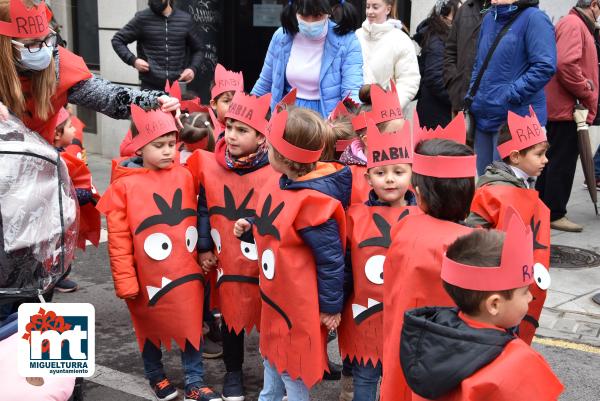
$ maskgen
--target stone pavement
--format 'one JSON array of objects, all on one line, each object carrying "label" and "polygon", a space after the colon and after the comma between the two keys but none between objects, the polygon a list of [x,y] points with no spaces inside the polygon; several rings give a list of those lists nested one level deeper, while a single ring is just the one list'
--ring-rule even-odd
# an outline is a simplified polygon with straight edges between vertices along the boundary
[{"label": "stone pavement", "polygon": [[[593,295],[600,292],[600,265],[599,267],[568,269],[553,268],[550,270],[552,281],[552,285],[548,292],[547,297],[537,333],[539,337],[554,338],[587,344],[600,347],[600,305],[595,304],[591,299]],[[585,230],[581,233],[567,233],[553,230],[551,243],[577,247],[593,251],[600,254],[600,217],[595,216],[593,207],[586,189],[582,187],[583,175],[578,168],[568,209],[568,217],[575,222],[583,225]],[[109,184],[111,161],[96,154],[88,154],[88,160],[95,184],[101,194]]]}]

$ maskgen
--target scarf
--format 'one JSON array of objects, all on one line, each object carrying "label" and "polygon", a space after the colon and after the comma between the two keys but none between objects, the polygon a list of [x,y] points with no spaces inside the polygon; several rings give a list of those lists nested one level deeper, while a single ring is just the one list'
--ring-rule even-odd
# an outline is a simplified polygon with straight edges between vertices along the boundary
[{"label": "scarf", "polygon": [[261,145],[259,146],[256,152],[242,157],[237,158],[230,155],[229,151],[226,146],[225,153],[225,161],[228,167],[234,169],[245,169],[252,168],[256,166],[261,162],[268,151],[268,147],[266,141]]},{"label": "scarf", "polygon": [[364,152],[364,145],[360,139],[356,139],[347,147],[340,157],[340,162],[341,162],[347,165],[354,165],[367,166],[367,158]]}]

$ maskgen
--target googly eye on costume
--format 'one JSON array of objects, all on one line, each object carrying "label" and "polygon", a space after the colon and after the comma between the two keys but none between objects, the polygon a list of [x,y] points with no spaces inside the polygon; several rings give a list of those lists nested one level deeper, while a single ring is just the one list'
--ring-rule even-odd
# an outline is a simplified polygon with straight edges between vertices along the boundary
[{"label": "googly eye on costume", "polygon": [[171,254],[172,250],[172,242],[170,238],[165,234],[161,233],[155,233],[150,235],[145,239],[144,244],[144,250],[149,257],[155,260],[160,261],[164,260]]},{"label": "googly eye on costume", "polygon": [[275,257],[273,251],[270,249],[268,249],[263,252],[261,259],[261,270],[265,278],[269,280],[273,280],[275,273]]},{"label": "googly eye on costume", "polygon": [[189,226],[186,230],[185,238],[186,242],[186,247],[189,252],[193,252],[195,248],[197,243],[198,237],[197,229],[193,226]]},{"label": "googly eye on costume", "polygon": [[240,248],[243,255],[250,260],[255,261],[259,258],[258,257],[256,246],[254,243],[244,242],[246,241],[241,241],[240,244]]},{"label": "googly eye on costume", "polygon": [[222,249],[221,237],[219,231],[213,228],[210,232],[211,237],[214,243],[218,253],[220,254]]},{"label": "googly eye on costume", "polygon": [[533,267],[534,279],[538,287],[543,290],[550,288],[551,282],[551,278],[549,272],[543,264],[539,263],[535,263]]},{"label": "googly eye on costume", "polygon": [[370,257],[367,261],[365,265],[365,274],[368,280],[374,284],[378,285],[382,285],[384,283],[383,274],[383,267],[385,259],[385,255],[375,255]]}]

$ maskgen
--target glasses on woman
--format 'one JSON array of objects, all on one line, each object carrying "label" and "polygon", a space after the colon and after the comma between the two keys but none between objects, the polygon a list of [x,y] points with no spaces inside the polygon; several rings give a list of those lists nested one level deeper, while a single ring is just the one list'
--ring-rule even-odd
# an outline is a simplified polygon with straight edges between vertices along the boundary
[{"label": "glasses on woman", "polygon": [[31,53],[36,53],[40,51],[43,47],[47,47],[54,48],[57,42],[57,34],[51,29],[48,36],[41,40],[36,40],[25,42],[20,42],[15,40],[11,40],[12,44],[19,48],[25,48]]}]

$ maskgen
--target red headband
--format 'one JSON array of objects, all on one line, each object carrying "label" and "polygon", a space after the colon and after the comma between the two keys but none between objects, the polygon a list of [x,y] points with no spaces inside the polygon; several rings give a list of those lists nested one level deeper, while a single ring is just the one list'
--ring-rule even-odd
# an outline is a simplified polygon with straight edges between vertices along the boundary
[{"label": "red headband", "polygon": [[377,124],[397,119],[402,119],[403,115],[395,84],[393,80],[390,80],[390,90],[386,91],[378,85],[371,85],[371,91],[372,109],[369,114],[373,121]]},{"label": "red headband", "polygon": [[235,93],[225,117],[226,119],[229,118],[236,120],[248,125],[259,132],[264,134],[267,123],[266,116],[270,108],[271,94],[267,94],[263,96],[259,97],[251,95],[247,95],[243,92],[239,91]]},{"label": "red headband", "polygon": [[59,110],[57,118],[56,123],[57,126],[65,122],[71,117],[68,111],[63,107]]},{"label": "red headband", "polygon": [[409,164],[413,162],[413,150],[410,123],[406,120],[401,130],[389,133],[381,133],[372,119],[368,119],[367,122],[367,167],[370,168],[381,166],[405,163]]},{"label": "red headband", "polygon": [[271,145],[282,155],[286,158],[295,162],[302,163],[311,163],[316,162],[320,159],[323,149],[317,150],[315,151],[303,149],[292,144],[285,140],[284,137],[285,129],[288,116],[288,110],[283,110],[273,115],[267,126],[265,135]]},{"label": "red headband", "polygon": [[180,86],[179,81],[175,81],[171,86],[167,79],[165,87],[165,92],[171,96],[177,98],[180,102],[180,109],[190,113],[199,112],[208,112],[208,106],[201,105],[201,100],[198,96],[188,100],[183,100],[182,97],[181,87]]},{"label": "red headband", "polygon": [[292,88],[290,92],[287,93],[275,107],[275,110],[278,111],[285,109],[286,109],[287,106],[291,106],[295,104],[297,96],[297,88]]},{"label": "red headband", "polygon": [[211,96],[213,100],[217,98],[220,94],[225,92],[232,91],[236,92],[244,90],[243,76],[241,72],[235,72],[227,70],[220,64],[217,64],[214,75],[214,81],[215,85],[211,90]]},{"label": "red headband", "polygon": [[41,1],[37,6],[33,6],[29,9],[24,5],[22,0],[10,0],[10,22],[0,21],[0,34],[5,36],[19,38],[38,38],[47,36],[50,31],[48,22],[50,13],[46,6],[45,2]]},{"label": "red headband", "polygon": [[[529,227],[525,225],[519,215],[513,208],[509,207],[506,212],[505,219],[506,234],[502,250],[500,266],[480,267],[467,265],[456,262],[443,255],[441,277],[443,281],[463,289],[481,291],[497,291],[510,290],[530,285],[534,280],[534,276],[539,277],[542,269],[546,270],[544,266],[538,263],[534,267],[533,249],[532,245],[533,235]],[[549,285],[545,284],[543,289],[547,289]]]},{"label": "red headband", "polygon": [[512,151],[519,151],[535,145],[542,142],[547,141],[546,133],[542,128],[533,108],[530,105],[530,115],[522,117],[519,115],[510,111],[508,113],[508,124],[512,139],[497,147],[500,157],[503,159],[509,156]]},{"label": "red headband", "polygon": [[145,111],[137,105],[131,104],[131,114],[133,122],[138,131],[138,135],[134,137],[130,143],[123,149],[122,153],[131,154],[163,135],[173,132],[178,132],[173,114],[157,110]]},{"label": "red headband", "polygon": [[413,133],[415,147],[421,141],[432,139],[445,139],[454,141],[461,144],[466,144],[466,121],[462,112],[458,113],[456,117],[445,127],[438,126],[433,130],[420,126],[418,114],[416,110],[413,116],[414,134]]}]

